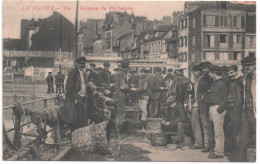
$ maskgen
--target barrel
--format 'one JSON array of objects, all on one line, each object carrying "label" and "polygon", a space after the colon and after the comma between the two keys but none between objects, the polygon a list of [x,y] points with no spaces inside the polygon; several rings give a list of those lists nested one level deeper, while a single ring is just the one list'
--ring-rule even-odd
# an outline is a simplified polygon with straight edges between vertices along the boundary
[{"label": "barrel", "polygon": [[83,152],[96,153],[106,155],[116,155],[119,151],[120,146],[119,143],[119,137],[118,132],[115,127],[115,124],[111,121],[105,121],[98,124],[92,123],[91,125],[77,129],[72,133],[72,146],[75,151]]},{"label": "barrel", "polygon": [[162,122],[163,118],[147,118],[146,130],[149,131],[154,131],[161,132],[162,130]]},{"label": "barrel", "polygon": [[155,147],[156,146],[167,146],[167,135],[163,133],[159,133],[155,132],[154,133],[150,133],[151,145]]}]

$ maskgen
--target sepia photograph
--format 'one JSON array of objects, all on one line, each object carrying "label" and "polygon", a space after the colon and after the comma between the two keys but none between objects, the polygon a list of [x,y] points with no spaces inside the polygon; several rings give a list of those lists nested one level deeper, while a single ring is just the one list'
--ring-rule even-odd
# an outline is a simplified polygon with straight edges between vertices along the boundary
[{"label": "sepia photograph", "polygon": [[2,161],[47,161],[160,162],[256,162],[256,39],[256,1],[121,1],[73,0],[69,1],[25,0],[2,0],[2,112],[3,134]]}]

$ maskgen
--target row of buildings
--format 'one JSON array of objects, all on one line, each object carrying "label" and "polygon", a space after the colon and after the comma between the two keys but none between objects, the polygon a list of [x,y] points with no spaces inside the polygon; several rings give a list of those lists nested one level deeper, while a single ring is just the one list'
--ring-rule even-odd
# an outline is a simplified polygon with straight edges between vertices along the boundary
[{"label": "row of buildings", "polygon": [[[158,67],[162,67],[165,73],[168,68],[185,68],[185,75],[191,77],[191,67],[203,61],[209,61],[216,64],[222,65],[239,64],[240,60],[246,56],[256,54],[256,5],[248,5],[229,2],[212,1],[191,1],[185,3],[183,11],[174,11],[172,16],[165,16],[160,20],[149,20],[143,16],[136,16],[132,13],[111,11],[105,15],[105,19],[89,19],[85,22],[81,20],[79,31],[77,37],[77,52],[78,56],[86,56],[87,60],[91,62],[95,62],[97,66],[102,66],[103,61],[110,61],[112,71],[122,59],[131,59],[131,67],[141,68],[145,66]],[[4,66],[10,65],[22,68],[26,66],[57,67],[61,64],[66,67],[73,65],[74,47],[74,25],[62,15],[56,12],[47,18],[37,20],[21,20],[21,39],[4,39]]]},{"label": "row of buildings", "polygon": [[[154,67],[158,66],[163,67],[165,71],[168,68],[185,68],[185,75],[191,77],[191,67],[203,61],[208,61],[220,65],[224,65],[239,64],[241,59],[249,55],[255,55],[256,51],[256,5],[237,4],[225,1],[225,2],[218,1],[214,2],[193,2],[186,2],[183,11],[173,12],[172,17],[164,17],[162,21],[148,21],[146,17],[140,17],[130,14],[119,12],[111,12],[106,15],[106,19],[102,20],[89,20],[86,22],[92,24],[92,32],[87,25],[82,27],[78,36],[78,51],[82,56],[86,56],[89,61],[95,62],[98,66],[105,60],[111,60],[112,64],[112,68],[116,66],[118,61],[122,58],[127,58],[131,60],[131,66],[142,67],[145,65]],[[92,40],[86,44],[86,40],[89,40],[88,32],[93,35]]]}]

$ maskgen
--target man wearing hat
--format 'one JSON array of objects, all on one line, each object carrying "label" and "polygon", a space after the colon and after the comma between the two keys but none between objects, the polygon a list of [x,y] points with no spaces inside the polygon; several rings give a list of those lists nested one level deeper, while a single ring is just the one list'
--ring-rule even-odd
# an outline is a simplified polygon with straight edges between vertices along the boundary
[{"label": "man wearing hat", "polygon": [[138,104],[139,107],[142,111],[142,115],[141,119],[143,123],[143,128],[145,128],[145,125],[147,117],[147,111],[149,96],[149,91],[148,93],[149,89],[148,90],[149,86],[149,82],[148,77],[147,79],[145,72],[146,74],[146,70],[144,68],[140,70],[140,76],[137,89],[139,99]]},{"label": "man wearing hat", "polygon": [[215,65],[210,65],[209,70],[210,68],[210,72],[209,74],[213,80],[213,82],[210,88],[209,93],[209,103],[210,107],[209,114],[210,118],[213,122],[215,135],[215,151],[210,153],[208,157],[212,159],[223,158],[224,156],[224,143],[225,139],[223,125],[224,125],[224,121],[226,114],[227,99],[228,93],[228,85],[227,81],[223,78],[223,71],[222,67]]},{"label": "man wearing hat", "polygon": [[210,62],[203,62],[199,64],[199,66],[202,77],[199,79],[197,88],[196,99],[197,100],[200,112],[200,117],[202,125],[203,131],[203,138],[204,150],[203,148],[202,152],[213,152],[213,141],[214,143],[213,135],[214,133],[213,128],[213,124],[211,120],[209,118],[209,110],[208,99],[209,95],[208,91],[210,88],[212,84],[212,79],[209,75],[209,66],[212,65]]},{"label": "man wearing hat", "polygon": [[244,103],[244,109],[242,110],[242,114],[241,125],[239,133],[239,152],[236,156],[239,162],[246,162],[247,160],[247,151],[248,145],[251,147],[256,147],[256,58],[253,56],[249,56],[241,60],[243,75],[244,73],[244,82],[243,80],[244,88],[244,93],[243,97]]},{"label": "man wearing hat", "polygon": [[90,67],[91,68],[87,69],[88,81],[88,82],[92,81],[94,84],[98,85],[98,76],[97,78],[98,71],[95,70],[95,66],[97,66],[93,63],[90,63]]},{"label": "man wearing hat", "polygon": [[161,73],[162,71],[160,67],[155,67],[155,76],[151,76],[149,80],[150,84],[150,94],[149,98],[150,100],[150,104],[148,113],[149,117],[153,118],[157,118],[159,116],[163,106],[162,97],[162,90],[163,92],[166,88],[162,78]]},{"label": "man wearing hat", "polygon": [[111,72],[109,71],[110,63],[106,62],[102,65],[104,65],[104,68],[99,72],[98,77],[99,81],[99,85],[106,87],[109,87],[110,85],[111,76]]},{"label": "man wearing hat", "polygon": [[76,129],[87,125],[88,121],[87,112],[87,103],[86,105],[87,99],[87,82],[88,80],[86,75],[84,71],[86,62],[86,58],[85,57],[81,57],[76,60],[76,67],[69,73],[66,85],[66,95],[64,105],[64,110],[62,114],[63,120],[67,123],[68,123],[71,130],[72,131]]},{"label": "man wearing hat", "polygon": [[230,121],[230,130],[231,136],[230,142],[231,142],[230,146],[229,146],[231,150],[229,150],[231,154],[234,150],[238,150],[239,144],[238,146],[237,138],[240,127],[240,123],[242,118],[243,102],[244,88],[243,83],[243,79],[238,74],[238,67],[235,65],[231,65],[233,66],[228,66],[226,69],[226,73],[230,80],[229,89],[228,88],[227,107],[227,116],[229,117]]},{"label": "man wearing hat", "polygon": [[50,93],[54,93],[54,90],[53,85],[54,79],[52,75],[52,72],[48,72],[48,75],[46,79],[48,87],[47,93],[49,94]]},{"label": "man wearing hat", "polygon": [[197,91],[198,85],[199,80],[201,76],[200,72],[200,68],[199,65],[194,65],[192,68],[192,72],[194,76],[193,88],[192,99],[191,116],[191,121],[192,129],[194,136],[194,145],[189,147],[191,148],[189,149],[201,149],[203,148],[202,131],[200,123],[199,110],[198,101],[196,98]]},{"label": "man wearing hat", "polygon": [[[128,80],[128,86],[130,86],[132,88],[137,88],[139,80],[138,72],[135,66],[133,69],[133,70],[130,71],[131,74]],[[137,102],[137,96],[138,96],[136,92],[130,92],[130,104],[133,103],[131,104],[136,104]]]},{"label": "man wearing hat", "polygon": [[129,88],[127,84],[127,73],[129,66],[129,61],[127,60],[122,60],[121,63],[121,68],[119,68],[117,73],[115,75],[114,89],[113,96],[112,96],[115,101],[116,105],[115,106],[115,118],[116,128],[119,128],[117,129],[122,130],[122,126],[124,121],[125,121],[125,105],[126,93],[129,92]]},{"label": "man wearing hat", "polygon": [[170,131],[170,132],[178,130],[177,131],[177,144],[176,148],[180,148],[184,147],[184,138],[185,134],[189,137],[193,137],[191,133],[189,133],[190,123],[187,114],[183,108],[178,107],[178,103],[176,102],[176,98],[175,96],[171,96],[167,98],[166,104],[167,106],[165,111],[164,109],[164,118],[162,122],[162,129],[165,131]]}]

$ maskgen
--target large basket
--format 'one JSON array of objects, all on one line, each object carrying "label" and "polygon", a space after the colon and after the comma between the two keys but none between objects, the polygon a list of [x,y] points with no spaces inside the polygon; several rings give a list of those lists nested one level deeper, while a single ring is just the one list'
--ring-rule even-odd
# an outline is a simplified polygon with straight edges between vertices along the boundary
[{"label": "large basket", "polygon": [[163,133],[150,133],[151,145],[155,147],[156,146],[167,146],[167,135]]},{"label": "large basket", "polygon": [[107,154],[114,155],[118,153],[120,145],[119,144],[119,137],[118,132],[115,128],[114,124],[108,121],[104,121],[104,122],[98,124],[94,124],[94,123],[88,126],[75,130],[72,134],[72,145],[75,151],[86,152],[103,154],[105,155]]},{"label": "large basket", "polygon": [[163,118],[147,118],[146,130],[149,131],[154,131],[161,132],[162,130],[162,122]]}]

